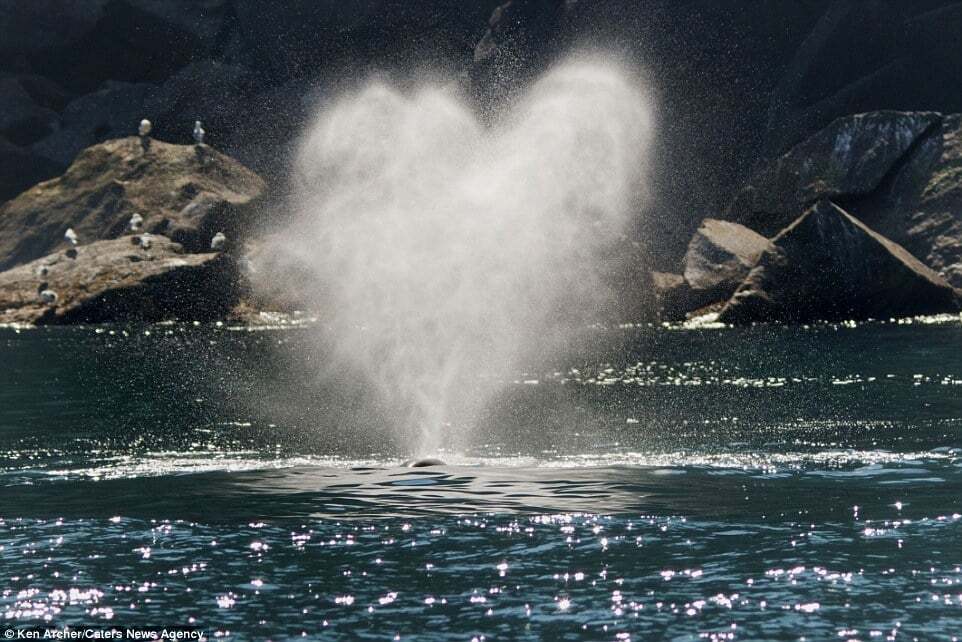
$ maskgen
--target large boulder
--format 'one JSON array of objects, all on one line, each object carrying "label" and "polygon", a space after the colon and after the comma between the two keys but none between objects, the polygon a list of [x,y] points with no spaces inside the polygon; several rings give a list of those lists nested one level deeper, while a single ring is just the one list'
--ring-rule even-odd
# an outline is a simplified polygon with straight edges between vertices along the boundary
[{"label": "large boulder", "polygon": [[745,187],[736,197],[727,217],[768,234],[773,234],[793,220],[810,204],[822,198],[849,200],[867,196],[879,189],[885,179],[911,154],[917,144],[940,126],[941,115],[933,113],[874,112],[840,118],[775,160],[758,168]]},{"label": "large boulder", "polygon": [[931,113],[877,112],[850,116],[838,120],[769,165],[760,168],[732,204],[727,216],[770,234],[787,225],[812,203],[821,198],[831,198],[879,233],[901,245],[957,287],[962,286],[962,114],[943,115]]},{"label": "large boulder", "polygon": [[168,236],[189,251],[202,251],[209,248],[212,236],[220,230],[237,242],[246,231],[254,208],[265,188],[263,180],[236,161],[207,146],[174,145],[154,140],[145,151],[137,137],[130,137],[111,141],[89,148],[80,154],[64,175],[36,186],[0,207],[0,270],[46,255],[60,244],[67,229],[72,227],[82,243],[118,237],[124,233],[133,214],[138,212],[143,219],[143,230]]},{"label": "large boulder", "polygon": [[764,251],[771,249],[771,244],[767,238],[739,224],[709,218],[704,220],[690,241],[685,257],[684,278],[693,290],[699,291],[708,302],[724,300],[731,296]]},{"label": "large boulder", "polygon": [[744,226],[729,222],[708,218],[703,220],[690,241],[684,258],[684,274],[654,271],[651,274],[660,320],[665,321],[680,321],[703,312],[717,311],[732,295],[763,253],[773,247],[769,240]]},{"label": "large boulder", "polygon": [[62,324],[69,323],[95,323],[121,321],[210,320],[224,318],[237,302],[236,277],[232,260],[226,253],[188,254],[177,244],[164,237],[151,235],[149,243],[142,242],[139,236],[100,241],[69,250],[63,250],[4,272],[0,272],[0,323]]},{"label": "large boulder", "polygon": [[959,311],[961,295],[935,272],[923,264],[902,247],[878,234],[831,202],[822,199],[773,239],[773,248],[766,251],[721,312],[719,320],[725,323],[835,321],[840,320],[897,317]]}]

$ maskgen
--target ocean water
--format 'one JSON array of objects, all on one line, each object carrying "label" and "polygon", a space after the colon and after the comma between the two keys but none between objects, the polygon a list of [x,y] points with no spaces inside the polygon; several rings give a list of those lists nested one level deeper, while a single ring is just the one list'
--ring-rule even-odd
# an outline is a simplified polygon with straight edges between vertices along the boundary
[{"label": "ocean water", "polygon": [[899,322],[738,329],[635,327],[596,328],[564,354],[539,358],[504,380],[504,393],[480,416],[452,419],[442,467],[404,470],[397,464],[411,453],[361,379],[309,342],[318,334],[296,327],[252,331],[224,326],[167,325],[92,328],[0,329],[0,615],[3,625],[196,625],[215,638],[356,640],[957,640],[962,628],[962,321],[952,317]]}]

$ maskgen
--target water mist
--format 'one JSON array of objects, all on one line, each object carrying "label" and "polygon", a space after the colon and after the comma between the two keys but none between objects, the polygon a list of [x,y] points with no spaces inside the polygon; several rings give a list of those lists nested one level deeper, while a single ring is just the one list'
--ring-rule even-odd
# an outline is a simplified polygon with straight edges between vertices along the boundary
[{"label": "water mist", "polygon": [[641,81],[613,62],[595,57],[568,60],[549,71],[490,125],[482,125],[470,106],[450,89],[432,85],[405,93],[384,82],[373,82],[326,107],[305,135],[295,169],[303,181],[297,197],[297,221],[274,252],[309,267],[310,282],[299,284],[331,318],[316,330],[330,334],[338,356],[364,374],[417,454],[432,453],[464,426],[450,426],[451,416],[470,417],[491,400],[530,350],[547,350],[584,323],[608,296],[599,265],[640,205],[653,119]]}]

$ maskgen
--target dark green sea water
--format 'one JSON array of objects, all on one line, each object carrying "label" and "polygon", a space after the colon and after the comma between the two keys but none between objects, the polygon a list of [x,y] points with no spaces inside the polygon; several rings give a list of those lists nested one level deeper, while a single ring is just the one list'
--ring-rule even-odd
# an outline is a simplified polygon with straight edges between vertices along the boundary
[{"label": "dark green sea water", "polygon": [[962,628],[962,323],[946,318],[939,323],[882,323],[804,328],[702,329],[600,328],[568,352],[525,365],[467,431],[453,417],[445,468],[396,468],[409,449],[359,378],[330,365],[305,328],[254,331],[189,325],[120,328],[0,329],[0,625],[193,624],[226,639],[434,640],[956,640]]}]

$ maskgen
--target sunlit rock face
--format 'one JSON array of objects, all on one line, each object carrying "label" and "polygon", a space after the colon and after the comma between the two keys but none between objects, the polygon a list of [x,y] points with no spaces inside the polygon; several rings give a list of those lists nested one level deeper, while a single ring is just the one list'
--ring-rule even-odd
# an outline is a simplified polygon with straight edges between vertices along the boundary
[{"label": "sunlit rock face", "polygon": [[342,359],[362,370],[396,412],[400,427],[419,434],[423,450],[435,448],[451,409],[477,409],[500,384],[497,378],[531,349],[550,349],[574,327],[583,327],[611,295],[601,275],[606,251],[619,241],[627,221],[640,210],[652,126],[651,108],[639,81],[612,61],[594,58],[572,60],[551,70],[490,127],[482,126],[472,109],[448,89],[428,86],[406,93],[378,82],[343,97],[321,113],[304,140],[297,167],[300,180],[298,221],[272,252],[311,269],[312,279],[301,286],[328,313]]},{"label": "sunlit rock face", "polygon": [[144,231],[168,236],[190,251],[208,251],[212,236],[220,230],[234,237],[250,223],[251,210],[266,188],[262,179],[232,158],[209,149],[201,158],[194,146],[173,145],[154,140],[146,152],[137,138],[129,137],[94,146],[82,152],[64,175],[36,186],[0,207],[0,270],[43,256],[56,248],[68,227],[74,229],[83,242],[114,238],[127,232],[132,214],[140,212]]},{"label": "sunlit rock face", "polygon": [[718,320],[726,323],[835,321],[839,320],[898,317],[959,311],[961,295],[942,278],[899,245],[881,236],[829,201],[821,200],[773,239],[773,247],[762,255],[757,264],[722,311]]},{"label": "sunlit rock face", "polygon": [[215,253],[199,254],[185,253],[182,247],[163,236],[143,234],[110,240],[99,241],[56,252],[32,262],[0,273],[0,323],[52,324],[182,320],[210,320],[223,318],[237,301],[236,277],[233,262],[227,255]]}]

